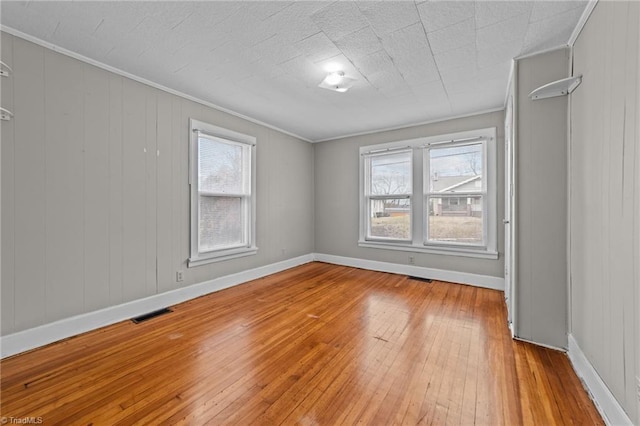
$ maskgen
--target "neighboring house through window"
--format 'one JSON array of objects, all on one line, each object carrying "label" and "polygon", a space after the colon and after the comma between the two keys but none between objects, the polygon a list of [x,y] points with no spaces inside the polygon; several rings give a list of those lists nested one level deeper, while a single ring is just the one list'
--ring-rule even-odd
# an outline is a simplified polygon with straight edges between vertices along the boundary
[{"label": "neighboring house through window", "polygon": [[258,251],[255,242],[255,152],[256,138],[196,120],[190,119],[190,163],[191,211],[191,251],[189,266],[254,254]]},{"label": "neighboring house through window", "polygon": [[362,147],[360,164],[361,220],[359,245],[369,247],[493,258],[497,258],[497,176],[495,128],[472,131]]},{"label": "neighboring house through window", "polygon": [[412,150],[406,149],[377,152],[370,152],[365,159],[368,172],[366,181],[365,198],[370,217],[367,223],[367,238],[390,241],[411,241],[411,224],[412,172]]}]

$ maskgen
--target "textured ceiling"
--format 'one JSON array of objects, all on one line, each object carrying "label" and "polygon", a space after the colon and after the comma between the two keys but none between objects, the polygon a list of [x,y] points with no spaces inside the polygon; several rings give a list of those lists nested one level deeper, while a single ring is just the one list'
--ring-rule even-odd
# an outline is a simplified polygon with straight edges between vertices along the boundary
[{"label": "textured ceiling", "polygon": [[[312,141],[324,140],[352,134],[403,126],[501,108],[505,98],[511,59],[520,55],[566,45],[586,5],[586,1],[487,1],[281,2],[271,1],[249,2],[79,2],[21,2],[1,1],[1,21],[3,25],[132,74],[266,123]],[[318,88],[329,67],[337,65],[349,76],[357,80],[346,94]]]}]

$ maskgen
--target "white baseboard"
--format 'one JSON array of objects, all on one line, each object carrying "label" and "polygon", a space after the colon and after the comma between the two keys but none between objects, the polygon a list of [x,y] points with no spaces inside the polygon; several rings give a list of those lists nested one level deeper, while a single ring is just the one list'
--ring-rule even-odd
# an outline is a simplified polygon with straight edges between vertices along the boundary
[{"label": "white baseboard", "polygon": [[577,375],[581,378],[597,408],[607,425],[628,425],[632,426],[633,423],[599,375],[582,351],[572,334],[568,334],[568,355],[570,360]]},{"label": "white baseboard", "polygon": [[[0,357],[4,358],[121,321],[230,287],[317,260],[323,262],[377,271],[394,273],[466,284],[498,290],[504,290],[504,278],[407,265],[314,253],[218,278],[183,288],[68,318],[12,334],[0,337]],[[632,425],[632,422],[584,354],[573,336],[568,334],[568,355],[574,369],[585,385],[602,417],[608,425]]]},{"label": "white baseboard", "polygon": [[15,333],[0,337],[0,357],[4,358],[109,325],[227,288],[316,260],[329,263],[377,271],[395,273],[472,285],[491,289],[504,290],[504,278],[414,266],[329,255],[312,253],[306,255],[226,276],[114,306],[64,319]]},{"label": "white baseboard", "polygon": [[518,341],[528,343],[533,345],[538,346],[556,351],[567,353],[567,349],[566,348],[550,345],[527,339],[519,337],[516,335],[512,335],[513,339]]},{"label": "white baseboard", "polygon": [[0,337],[0,357],[4,358],[102,327],[109,325],[211,293],[313,261],[315,257],[311,254],[298,257],[229,275],[178,289],[95,311],[75,316],[5,336]]},{"label": "white baseboard", "polygon": [[316,253],[314,260],[335,264],[383,272],[402,274],[406,275],[464,284],[497,290],[504,291],[505,286],[503,277],[497,277],[468,273],[408,265],[338,256]]}]

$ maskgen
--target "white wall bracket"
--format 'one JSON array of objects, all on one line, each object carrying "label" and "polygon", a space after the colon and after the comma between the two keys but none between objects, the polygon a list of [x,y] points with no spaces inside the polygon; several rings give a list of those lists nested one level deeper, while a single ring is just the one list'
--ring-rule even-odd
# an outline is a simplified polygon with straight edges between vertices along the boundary
[{"label": "white wall bracket", "polygon": [[0,76],[5,77],[7,77],[13,72],[11,68],[6,64],[2,61],[0,61]]},{"label": "white wall bracket", "polygon": [[0,120],[7,121],[8,121],[13,117],[13,113],[10,111],[4,108],[0,107]]},{"label": "white wall bracket", "polygon": [[577,76],[571,77],[555,81],[542,86],[532,91],[529,96],[532,100],[536,100],[567,95],[573,92],[580,84],[582,80],[582,74]]}]

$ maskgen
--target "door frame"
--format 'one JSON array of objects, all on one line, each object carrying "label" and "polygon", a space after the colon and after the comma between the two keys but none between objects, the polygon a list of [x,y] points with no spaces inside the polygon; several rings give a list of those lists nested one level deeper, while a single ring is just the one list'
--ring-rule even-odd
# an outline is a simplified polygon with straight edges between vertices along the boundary
[{"label": "door frame", "polygon": [[516,145],[517,107],[516,103],[517,97],[517,62],[513,61],[511,77],[505,111],[505,146],[504,171],[505,175],[504,200],[505,209],[504,214],[504,258],[505,300],[507,308],[507,318],[512,337],[517,335],[517,301],[516,246],[516,167]]}]

